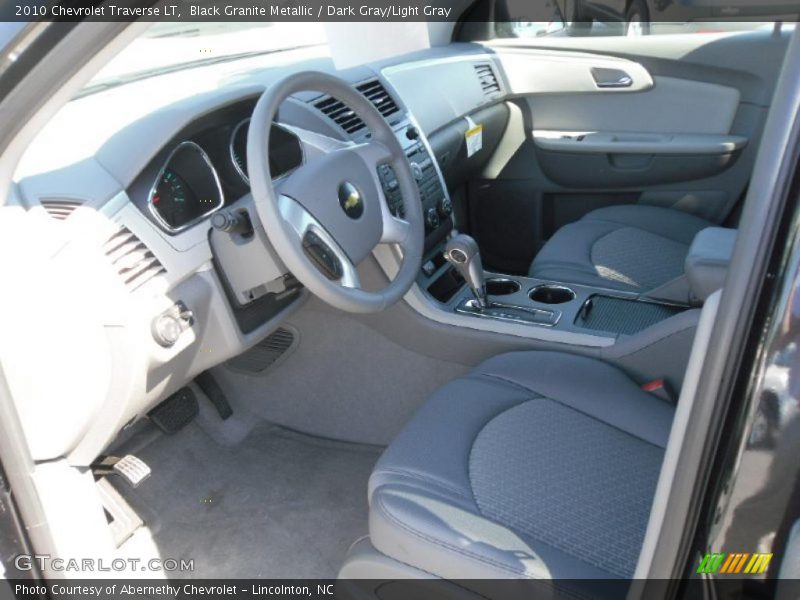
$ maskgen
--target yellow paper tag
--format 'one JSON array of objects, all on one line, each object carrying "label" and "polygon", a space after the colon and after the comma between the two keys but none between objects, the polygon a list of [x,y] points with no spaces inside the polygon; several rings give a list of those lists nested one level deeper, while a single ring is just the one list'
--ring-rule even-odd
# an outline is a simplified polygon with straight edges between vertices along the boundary
[{"label": "yellow paper tag", "polygon": [[483,126],[479,124],[472,126],[466,131],[465,136],[467,151],[467,156],[470,157],[482,149],[482,136]]}]

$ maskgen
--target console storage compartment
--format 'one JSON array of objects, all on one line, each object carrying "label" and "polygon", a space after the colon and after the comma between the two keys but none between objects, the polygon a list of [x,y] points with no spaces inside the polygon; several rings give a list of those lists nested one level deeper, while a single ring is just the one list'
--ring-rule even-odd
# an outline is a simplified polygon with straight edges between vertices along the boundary
[{"label": "console storage compartment", "polygon": [[445,303],[449,302],[453,297],[464,285],[464,280],[461,276],[455,269],[448,267],[440,276],[431,283],[427,289],[428,293],[435,299],[440,302]]},{"label": "console storage compartment", "polygon": [[630,299],[596,294],[589,297],[579,311],[574,324],[580,328],[626,335],[633,335],[661,321],[686,310],[686,307],[635,299]]}]

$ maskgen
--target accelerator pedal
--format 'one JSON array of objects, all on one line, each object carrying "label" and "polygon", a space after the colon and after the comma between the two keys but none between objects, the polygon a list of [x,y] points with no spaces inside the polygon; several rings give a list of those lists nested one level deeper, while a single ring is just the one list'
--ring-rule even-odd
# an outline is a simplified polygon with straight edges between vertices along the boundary
[{"label": "accelerator pedal", "polygon": [[196,377],[195,382],[198,386],[209,399],[218,413],[221,419],[226,420],[233,414],[233,410],[224,392],[213,375],[210,371],[205,371]]},{"label": "accelerator pedal", "polygon": [[148,413],[148,417],[159,429],[168,434],[172,434],[176,433],[194,419],[197,415],[199,411],[199,407],[197,399],[194,393],[188,388],[182,388],[163,401]]}]

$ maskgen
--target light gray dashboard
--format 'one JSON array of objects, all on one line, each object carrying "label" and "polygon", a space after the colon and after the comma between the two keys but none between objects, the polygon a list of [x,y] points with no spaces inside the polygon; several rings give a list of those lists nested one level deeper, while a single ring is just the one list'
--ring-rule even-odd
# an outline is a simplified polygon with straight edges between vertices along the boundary
[{"label": "light gray dashboard", "polygon": [[[96,271],[92,279],[98,282],[93,294],[113,300],[118,308],[113,324],[116,342],[111,350],[115,363],[129,365],[129,373],[112,373],[107,398],[78,407],[72,417],[83,422],[85,434],[78,442],[72,436],[53,437],[33,452],[39,460],[66,454],[76,464],[89,464],[125,424],[134,420],[203,371],[247,349],[275,329],[284,318],[302,304],[307,293],[293,282],[256,222],[252,238],[260,241],[243,254],[244,244],[230,244],[211,227],[210,218],[217,206],[211,206],[205,218],[193,219],[188,227],[165,227],[148,208],[156,181],[178,148],[195,144],[219,177],[226,209],[247,210],[253,200],[230,164],[226,164],[227,138],[215,146],[208,133],[230,131],[245,118],[262,91],[280,76],[305,69],[336,73],[329,59],[298,50],[281,69],[265,69],[255,61],[244,60],[150,78],[73,100],[48,124],[23,157],[15,177],[20,203],[34,220],[58,229],[64,239],[81,243],[82,252],[95,252],[100,260],[84,260],[74,268]],[[303,155],[313,158],[315,138],[347,141],[351,137],[316,106],[320,94],[308,93],[292,98],[278,116],[288,130],[305,131]],[[192,319],[175,343],[166,346],[153,335],[153,323],[180,302],[192,312]],[[337,74],[356,85],[379,79],[380,66],[351,69]],[[409,110],[387,78],[380,78],[398,105],[398,128]],[[249,298],[248,293],[260,289],[264,292]]]}]

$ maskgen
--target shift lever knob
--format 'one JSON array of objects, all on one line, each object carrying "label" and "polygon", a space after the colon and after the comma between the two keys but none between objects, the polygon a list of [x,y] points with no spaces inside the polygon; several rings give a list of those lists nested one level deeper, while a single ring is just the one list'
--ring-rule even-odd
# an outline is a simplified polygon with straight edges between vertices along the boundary
[{"label": "shift lever knob", "polygon": [[458,233],[447,242],[444,253],[444,258],[453,265],[465,280],[472,291],[480,308],[485,308],[487,304],[485,281],[478,245],[472,237],[462,233]]}]

